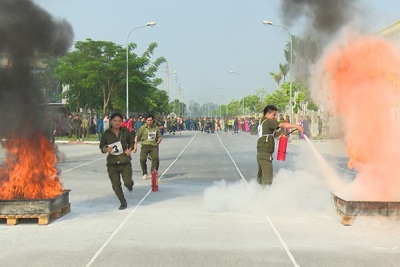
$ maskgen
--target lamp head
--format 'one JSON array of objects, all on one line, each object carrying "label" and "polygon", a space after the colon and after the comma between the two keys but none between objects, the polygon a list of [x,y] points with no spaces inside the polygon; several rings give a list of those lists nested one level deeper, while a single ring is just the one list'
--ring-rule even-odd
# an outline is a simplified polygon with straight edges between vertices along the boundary
[{"label": "lamp head", "polygon": [[265,25],[273,25],[272,21],[267,20],[263,20],[262,23]]},{"label": "lamp head", "polygon": [[152,21],[154,22],[149,22],[145,25],[147,26],[151,26],[152,27],[156,25],[156,22]]}]

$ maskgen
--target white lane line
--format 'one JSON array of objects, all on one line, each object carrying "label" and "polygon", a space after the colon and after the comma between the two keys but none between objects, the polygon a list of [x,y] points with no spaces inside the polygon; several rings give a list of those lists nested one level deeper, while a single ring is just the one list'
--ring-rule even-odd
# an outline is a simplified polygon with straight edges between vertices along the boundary
[{"label": "white lane line", "polygon": [[[151,192],[151,187],[146,194],[128,215],[114,231],[110,236],[105,242],[92,257],[90,261],[84,267],[88,267],[92,265],[93,263],[106,247],[113,239],[118,232],[122,229],[125,224],[134,213],[148,196]],[[164,175],[178,159],[183,153],[191,143],[197,135],[197,131],[195,134],[189,142],[183,149],[176,158],[168,167],[165,171],[164,171],[159,179],[160,180]]]},{"label": "white lane line", "polygon": [[247,186],[248,184],[248,182],[247,181],[240,171],[237,165],[233,159],[231,155],[227,149],[224,145],[218,133],[216,131],[216,134],[222,146],[225,150],[233,163],[235,167],[242,179],[246,184]]},{"label": "white lane line", "polygon": [[194,139],[196,136],[198,132],[197,130],[194,135],[187,145],[186,145],[176,158],[169,166],[162,174],[159,178],[159,182],[162,179],[165,174],[178,159],[184,152]]},{"label": "white lane line", "polygon": [[[274,232],[287,254],[289,258],[295,267],[300,267],[295,260],[288,247],[281,236],[276,228],[270,219],[268,215],[264,215]],[[248,187],[248,184],[246,180],[240,171],[237,165],[233,159],[231,155],[227,149],[224,145],[217,132],[217,135],[219,139],[221,144],[231,159],[237,170],[239,174],[245,182]]]},{"label": "white lane line", "polygon": [[284,241],[283,239],[274,225],[270,219],[269,216],[265,215],[265,217],[273,230],[275,234],[278,238],[280,242],[285,250],[288,256],[295,267],[300,267],[295,260],[293,255],[291,253],[287,245]]},{"label": "white lane line", "polygon": [[112,240],[115,236],[122,228],[129,219],[137,209],[147,197],[151,192],[151,189],[149,189],[145,196],[144,196],[134,208],[122,222],[113,232],[110,236],[105,242],[92,257],[90,261],[84,266],[88,267],[92,265],[92,264],[102,252],[105,248]]},{"label": "white lane line", "polygon": [[85,163],[82,164],[67,170],[61,172],[64,173],[74,170],[83,166],[88,165],[94,162],[105,159],[107,157],[101,157],[101,158]]}]

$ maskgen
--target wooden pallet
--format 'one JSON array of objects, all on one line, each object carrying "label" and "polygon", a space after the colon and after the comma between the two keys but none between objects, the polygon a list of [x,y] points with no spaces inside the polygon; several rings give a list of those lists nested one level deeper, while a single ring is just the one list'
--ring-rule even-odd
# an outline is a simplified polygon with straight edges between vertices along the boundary
[{"label": "wooden pallet", "polygon": [[339,210],[337,210],[337,212],[341,217],[341,223],[345,226],[351,226],[356,217],[356,216],[349,215],[345,214]]},{"label": "wooden pallet", "polygon": [[16,225],[20,219],[38,219],[38,224],[41,225],[45,225],[49,224],[50,219],[56,219],[70,212],[70,203],[68,203],[68,204],[61,208],[61,209],[53,211],[52,213],[46,214],[31,214],[11,215],[12,214],[6,215],[0,215],[0,219],[6,219],[7,223],[7,225]]}]

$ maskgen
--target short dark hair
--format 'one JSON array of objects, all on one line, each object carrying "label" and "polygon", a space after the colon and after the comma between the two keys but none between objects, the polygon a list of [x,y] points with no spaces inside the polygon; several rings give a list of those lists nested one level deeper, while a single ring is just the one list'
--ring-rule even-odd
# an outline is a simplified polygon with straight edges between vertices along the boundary
[{"label": "short dark hair", "polygon": [[273,105],[267,105],[264,109],[264,116],[268,113],[272,111],[278,111],[277,107],[276,107]]},{"label": "short dark hair", "polygon": [[113,113],[110,118],[112,120],[116,117],[120,117],[122,121],[123,119],[123,115],[120,113]]},{"label": "short dark hair", "polygon": [[146,117],[146,121],[148,118],[152,118],[153,121],[154,119],[154,115],[150,114],[152,115],[147,115]]}]

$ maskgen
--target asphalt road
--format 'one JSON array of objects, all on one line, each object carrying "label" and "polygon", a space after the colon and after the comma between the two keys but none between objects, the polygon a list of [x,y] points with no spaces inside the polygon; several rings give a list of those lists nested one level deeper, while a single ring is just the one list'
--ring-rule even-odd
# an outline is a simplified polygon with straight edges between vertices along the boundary
[{"label": "asphalt road", "polygon": [[[274,182],[271,188],[260,188],[255,181],[257,170],[255,145],[256,137],[244,133],[234,134],[219,132],[212,134],[196,132],[184,132],[180,134],[164,136],[160,149],[159,192],[151,192],[149,180],[142,180],[138,157],[139,153],[133,155],[134,177],[135,184],[133,192],[124,189],[129,208],[122,211],[118,210],[119,203],[111,188],[106,171],[105,158],[96,145],[82,144],[59,144],[61,160],[57,167],[62,170],[61,179],[65,188],[70,189],[71,212],[45,226],[39,226],[35,220],[25,220],[14,226],[7,226],[4,220],[0,220],[0,266],[9,266],[209,266],[347,266],[351,267],[386,266],[400,266],[400,226],[398,218],[357,218],[352,226],[343,226],[335,211],[328,182],[306,143],[294,139],[289,145],[289,153],[285,162],[274,162],[275,174]],[[344,148],[339,142],[313,142],[323,156],[341,177],[351,180],[355,173],[347,169]]]}]

